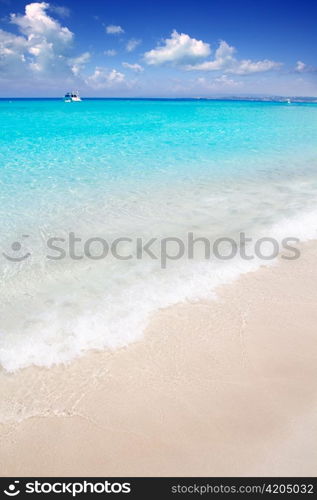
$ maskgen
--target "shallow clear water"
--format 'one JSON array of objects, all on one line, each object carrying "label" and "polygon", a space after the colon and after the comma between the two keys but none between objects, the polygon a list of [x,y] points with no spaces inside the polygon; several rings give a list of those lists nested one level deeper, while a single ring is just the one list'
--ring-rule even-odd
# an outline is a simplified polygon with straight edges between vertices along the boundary
[{"label": "shallow clear water", "polygon": [[[200,251],[191,259],[169,260],[163,270],[160,259],[137,258],[136,238],[178,237],[185,241],[189,232],[213,241],[220,236],[237,238],[241,231],[254,238],[262,236],[311,238],[317,235],[314,223],[317,206],[317,105],[233,101],[121,100],[89,100],[69,104],[54,100],[1,100],[0,105],[0,211],[1,217],[0,362],[8,371],[33,364],[46,366],[71,359],[89,349],[117,348],[141,337],[149,315],[157,309],[186,299],[193,300],[211,295],[218,284],[228,282],[260,264],[258,260],[204,260]],[[89,248],[88,256],[83,254],[83,242],[96,237],[112,242],[118,236],[132,239],[120,244],[121,254],[133,256],[127,261],[108,256],[102,259],[90,258],[101,254],[97,242]],[[49,259],[48,255],[61,255],[56,251],[48,251],[47,240],[51,237],[64,238],[59,244],[65,252],[65,258],[58,260]],[[69,232],[82,240],[76,244],[76,253],[84,259],[69,257]],[[170,243],[170,253],[177,252],[177,244]],[[26,259],[12,262],[8,257],[18,259],[29,254]],[[153,245],[160,255],[158,242]]]}]

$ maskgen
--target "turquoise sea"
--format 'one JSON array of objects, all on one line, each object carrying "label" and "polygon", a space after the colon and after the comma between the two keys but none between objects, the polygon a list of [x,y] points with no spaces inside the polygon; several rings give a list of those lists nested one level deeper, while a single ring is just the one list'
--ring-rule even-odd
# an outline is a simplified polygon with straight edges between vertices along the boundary
[{"label": "turquoise sea", "polygon": [[[170,258],[164,267],[161,260],[139,255],[136,240],[156,239],[152,247],[159,251],[162,238],[178,238],[184,242],[190,234],[213,241],[221,237],[236,239],[241,232],[253,238],[274,237],[279,243],[285,236],[303,239],[316,238],[317,192],[317,104],[206,100],[180,100],[84,99],[80,104],[51,99],[0,100],[0,202],[1,227],[0,248],[0,363],[5,370],[15,370],[32,364],[45,366],[68,361],[92,349],[115,349],[141,338],[150,315],[158,309],[182,301],[213,297],[216,286],[234,280],[242,273],[257,268],[262,262],[257,259],[204,259],[201,250],[192,258]],[[120,254],[131,259],[117,258],[109,254],[102,257],[102,240],[112,243],[117,238],[125,238],[120,243]],[[60,251],[47,248],[49,238],[57,238]],[[177,255],[178,240],[169,242],[171,255]],[[70,233],[75,241],[76,256],[70,254]],[[84,242],[92,240],[84,250]]]}]

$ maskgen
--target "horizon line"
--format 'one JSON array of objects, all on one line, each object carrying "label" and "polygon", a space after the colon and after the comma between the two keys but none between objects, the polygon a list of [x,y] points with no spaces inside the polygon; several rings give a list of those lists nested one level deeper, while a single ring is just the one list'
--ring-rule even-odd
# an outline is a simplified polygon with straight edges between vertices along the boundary
[{"label": "horizon line", "polygon": [[[82,99],[109,99],[126,100],[130,99],[139,100],[148,100],[152,99],[161,100],[261,100],[268,99],[275,100],[294,99],[307,101],[308,100],[317,100],[317,96],[286,95],[268,94],[236,94],[231,95],[205,96],[176,96],[172,97],[162,96],[83,96]],[[64,96],[59,95],[57,96],[0,96],[0,100],[21,99],[63,99]]]}]

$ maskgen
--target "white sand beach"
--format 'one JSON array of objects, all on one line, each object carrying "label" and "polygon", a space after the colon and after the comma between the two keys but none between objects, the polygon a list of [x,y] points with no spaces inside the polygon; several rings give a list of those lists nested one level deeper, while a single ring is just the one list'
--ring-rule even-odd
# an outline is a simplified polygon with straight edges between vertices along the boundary
[{"label": "white sand beach", "polygon": [[2,476],[271,476],[314,476],[317,468],[317,360],[316,323],[317,243],[303,244],[301,257],[296,261],[280,261],[277,265],[244,275],[236,283],[221,287],[216,301],[183,304],[163,310],[153,316],[143,340],[115,352],[94,352],[66,366],[57,366],[51,369],[29,368],[13,374],[1,374],[2,402],[6,412],[0,429],[1,445],[0,470]]}]

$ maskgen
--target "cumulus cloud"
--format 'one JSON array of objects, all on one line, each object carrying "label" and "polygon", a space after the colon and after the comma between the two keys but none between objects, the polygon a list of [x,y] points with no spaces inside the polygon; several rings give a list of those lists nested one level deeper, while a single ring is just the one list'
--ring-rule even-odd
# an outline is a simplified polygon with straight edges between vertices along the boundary
[{"label": "cumulus cloud", "polygon": [[214,59],[210,61],[205,61],[201,63],[193,65],[187,65],[185,69],[189,70],[210,71],[221,70],[227,67],[232,66],[235,60],[234,58],[234,54],[237,50],[235,48],[229,45],[225,41],[221,41],[215,53]]},{"label": "cumulus cloud", "polygon": [[124,83],[125,79],[125,75],[115,69],[109,70],[106,68],[96,67],[94,73],[88,77],[87,76],[86,83],[87,85],[95,89],[101,89],[110,88],[120,84]]},{"label": "cumulus cloud", "polygon": [[122,66],[128,69],[130,69],[136,72],[143,72],[144,70],[144,69],[141,65],[136,63],[132,64],[127,62],[122,62]]},{"label": "cumulus cloud", "polygon": [[127,42],[126,47],[127,52],[131,52],[135,50],[137,46],[139,46],[141,44],[141,40],[139,39],[131,39]]},{"label": "cumulus cloud", "polygon": [[183,64],[194,62],[210,55],[210,46],[209,44],[191,37],[187,34],[179,33],[175,30],[171,33],[171,37],[164,40],[164,43],[149,51],[144,54],[144,58],[147,64],[152,65],[159,65],[167,63],[176,64],[184,63]]},{"label": "cumulus cloud", "polygon": [[90,57],[90,53],[86,52],[77,57],[71,57],[74,34],[66,27],[61,25],[59,21],[47,14],[48,10],[52,10],[49,4],[45,2],[34,2],[26,5],[24,14],[10,14],[10,23],[18,28],[20,35],[16,35],[0,29],[0,78],[9,80],[18,76],[25,80],[34,78],[41,79],[54,75],[55,78],[68,78],[78,75]]},{"label": "cumulus cloud", "polygon": [[117,35],[115,34],[120,34],[124,33],[124,29],[121,26],[117,25],[108,25],[106,28],[106,33],[108,34],[112,34]]},{"label": "cumulus cloud", "polygon": [[215,53],[214,59],[209,61],[205,61],[201,63],[188,65],[184,68],[189,71],[215,71],[220,70],[228,73],[240,75],[263,72],[278,68],[282,64],[268,59],[257,61],[253,61],[249,59],[240,60],[235,57],[236,50],[235,47],[231,46],[225,41],[220,41],[219,45]]},{"label": "cumulus cloud", "polygon": [[45,37],[45,41],[49,43],[53,43],[60,48],[67,46],[73,39],[73,33],[66,27],[62,27],[59,22],[48,15],[46,11],[49,7],[48,3],[43,2],[39,3],[32,3],[25,6],[25,15],[10,14],[11,23],[17,25],[19,28],[21,33],[27,36],[30,41],[38,39],[42,42]]}]

